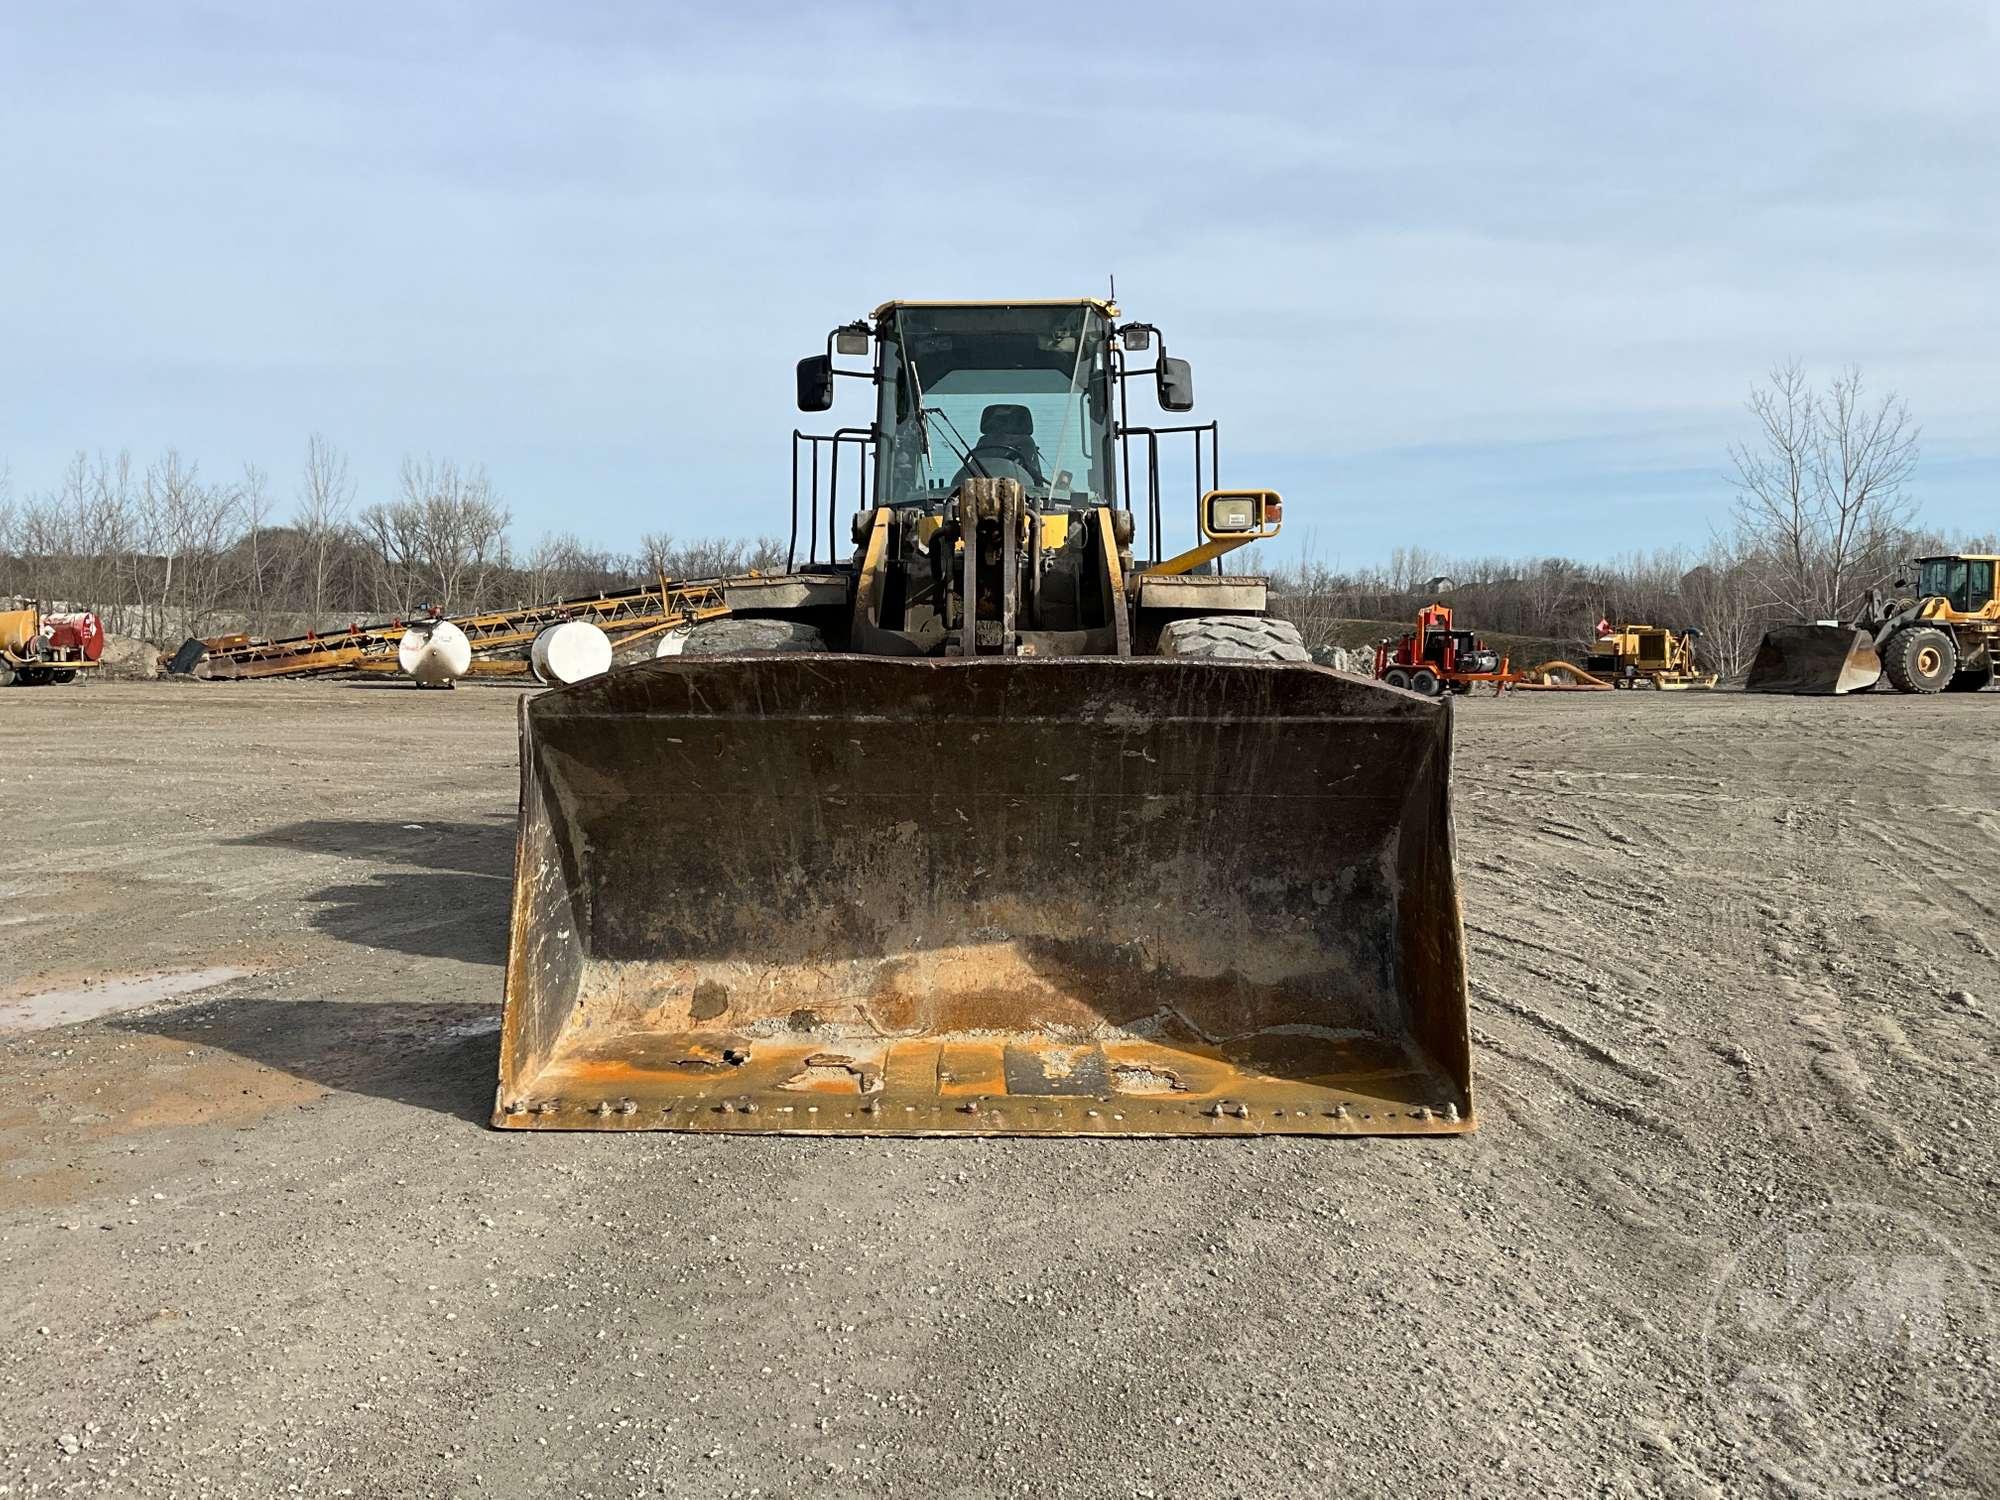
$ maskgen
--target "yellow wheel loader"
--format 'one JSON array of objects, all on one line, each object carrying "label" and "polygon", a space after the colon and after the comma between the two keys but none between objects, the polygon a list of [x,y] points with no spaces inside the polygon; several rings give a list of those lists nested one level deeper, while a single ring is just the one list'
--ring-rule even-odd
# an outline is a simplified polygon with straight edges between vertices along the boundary
[{"label": "yellow wheel loader", "polygon": [[[694,625],[680,653],[522,700],[521,817],[495,1126],[842,1134],[1243,1135],[1453,1134],[1473,1128],[1464,945],[1449,812],[1452,706],[1311,664],[1294,627],[1269,615],[1265,580],[1217,572],[1216,559],[1280,526],[1276,493],[1214,488],[1215,426],[1137,426],[1126,385],[1148,374],[1164,411],[1191,408],[1191,375],[1150,325],[1123,322],[1110,302],[893,302],[838,330],[797,370],[800,408],[829,410],[837,377],[871,383],[872,423],[794,439],[794,541],[804,519],[809,555],[782,575],[730,581],[727,617]],[[1196,443],[1197,544],[1163,557],[1158,447],[1177,434]],[[846,498],[852,551],[835,557],[834,521]]]},{"label": "yellow wheel loader", "polygon": [[1898,692],[1981,691],[1993,684],[2000,631],[2000,601],[1995,595],[1996,556],[1955,554],[1916,559],[1913,579],[1897,579],[1897,588],[1915,586],[1914,596],[1891,598],[1871,589],[1854,624],[1819,623],[1776,627],[1766,633],[1745,683],[1746,690],[1798,694],[1838,694],[1867,689],[1884,680]]}]

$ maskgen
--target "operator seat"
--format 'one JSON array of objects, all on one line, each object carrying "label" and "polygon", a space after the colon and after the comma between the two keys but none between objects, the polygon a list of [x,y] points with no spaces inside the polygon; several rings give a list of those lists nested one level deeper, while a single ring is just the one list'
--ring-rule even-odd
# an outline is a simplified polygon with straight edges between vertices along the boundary
[{"label": "operator seat", "polygon": [[954,487],[969,477],[1015,478],[1026,489],[1040,489],[1046,485],[1041,456],[1033,435],[1033,417],[1027,405],[997,403],[985,406],[980,423],[980,437],[953,480]]}]

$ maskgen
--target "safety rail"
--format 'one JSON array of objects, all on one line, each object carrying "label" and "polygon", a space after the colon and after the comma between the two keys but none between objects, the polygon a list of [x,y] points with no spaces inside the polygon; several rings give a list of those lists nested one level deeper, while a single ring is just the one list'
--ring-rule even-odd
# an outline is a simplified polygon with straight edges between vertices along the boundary
[{"label": "safety rail", "polygon": [[805,563],[808,567],[820,564],[818,526],[822,447],[829,450],[825,516],[826,520],[827,564],[838,563],[838,494],[841,448],[850,444],[860,449],[855,466],[856,511],[871,508],[867,466],[874,457],[876,438],[873,427],[843,427],[830,434],[810,434],[794,428],[792,435],[791,476],[791,528],[787,554],[787,572],[796,568],[801,512],[800,499],[801,445],[809,452],[806,514],[808,553]]},{"label": "safety rail", "polygon": [[[1202,494],[1219,484],[1219,423],[1214,422],[1168,426],[1121,426],[1118,431],[1122,472],[1122,489],[1127,510],[1140,511],[1138,492],[1133,489],[1131,453],[1133,438],[1144,438],[1145,459],[1143,470],[1145,480],[1144,509],[1147,520],[1148,560],[1155,561],[1166,556],[1160,466],[1160,438],[1186,434],[1192,436],[1194,463],[1194,507],[1198,510]],[[1202,435],[1208,438],[1208,461],[1205,478]]]}]

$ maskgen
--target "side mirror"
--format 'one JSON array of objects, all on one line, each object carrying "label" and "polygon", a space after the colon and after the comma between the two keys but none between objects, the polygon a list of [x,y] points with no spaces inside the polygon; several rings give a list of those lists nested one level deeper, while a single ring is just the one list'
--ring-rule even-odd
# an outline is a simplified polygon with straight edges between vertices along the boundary
[{"label": "side mirror", "polygon": [[1156,389],[1158,403],[1162,409],[1171,412],[1186,412],[1194,407],[1194,395],[1190,364],[1185,360],[1163,356],[1159,361],[1156,376]]},{"label": "side mirror", "polygon": [[834,381],[831,356],[820,354],[798,360],[796,372],[797,403],[799,410],[809,412],[826,411],[832,407]]}]

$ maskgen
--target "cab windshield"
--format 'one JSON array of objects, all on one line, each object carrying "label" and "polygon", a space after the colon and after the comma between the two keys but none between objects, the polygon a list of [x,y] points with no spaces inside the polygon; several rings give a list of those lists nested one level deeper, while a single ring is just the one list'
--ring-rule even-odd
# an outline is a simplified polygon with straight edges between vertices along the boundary
[{"label": "cab windshield", "polygon": [[1046,506],[1108,503],[1111,495],[1108,381],[1105,357],[1106,321],[1095,306],[1081,305],[898,308],[884,329],[878,419],[877,503],[938,505],[967,477],[1014,478],[1032,503]]},{"label": "cab windshield", "polygon": [[1958,612],[1972,612],[1984,607],[1993,597],[1993,560],[1952,557],[1925,559],[1919,563],[1919,593],[1921,597],[1943,597]]}]

